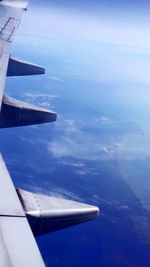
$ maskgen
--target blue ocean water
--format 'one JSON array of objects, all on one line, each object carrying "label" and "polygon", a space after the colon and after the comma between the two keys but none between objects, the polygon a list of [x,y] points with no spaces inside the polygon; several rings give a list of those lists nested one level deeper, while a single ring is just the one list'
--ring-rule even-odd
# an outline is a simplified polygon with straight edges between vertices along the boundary
[{"label": "blue ocean water", "polygon": [[[122,104],[122,99],[117,103],[113,94],[113,90],[103,83],[92,83],[74,78],[68,81],[62,82],[55,79],[51,81],[47,77],[26,78],[14,79],[7,82],[8,93],[19,98],[46,106],[50,104],[58,114],[58,119],[56,123],[29,127],[1,130],[1,150],[16,186],[32,191],[77,200],[96,205],[100,208],[100,216],[94,221],[37,238],[37,241],[47,266],[110,266],[148,266],[149,260],[149,213],[141,201],[136,183],[140,183],[141,193],[145,194],[146,190],[142,186],[143,182],[149,184],[147,176],[149,172],[149,158],[136,159],[133,155],[130,159],[130,153],[124,156],[124,148],[121,148],[122,140],[133,135],[137,136],[143,134],[140,126],[135,120],[128,116],[129,112]],[[12,92],[13,83],[17,88]],[[24,83],[27,87],[26,91],[23,87]],[[118,88],[116,93],[121,94]],[[96,88],[94,94],[92,88]],[[43,89],[39,88],[44,84]],[[112,102],[108,99],[108,95]]]},{"label": "blue ocean water", "polygon": [[28,190],[40,193],[62,197],[96,205],[100,208],[100,216],[95,220],[81,225],[42,236],[36,239],[47,267],[54,266],[121,267],[136,266],[148,267],[150,259],[149,251],[150,247],[150,217],[149,213],[150,207],[149,186],[150,156],[149,147],[150,143],[149,132],[149,85],[146,75],[139,81],[140,75],[130,69],[128,74],[127,69],[133,65],[137,72],[136,66],[138,57],[138,64],[145,64],[145,60],[133,48],[129,51],[121,45],[104,42],[86,41],[86,50],[84,42],[60,37],[55,39],[48,37],[45,42],[35,34],[33,43],[33,37],[30,33],[23,41],[18,34],[12,53],[32,61],[46,66],[47,72],[44,76],[17,78],[8,78],[6,85],[6,94],[19,99],[54,109],[59,115],[56,123],[18,128],[0,130],[0,149],[16,186]]}]

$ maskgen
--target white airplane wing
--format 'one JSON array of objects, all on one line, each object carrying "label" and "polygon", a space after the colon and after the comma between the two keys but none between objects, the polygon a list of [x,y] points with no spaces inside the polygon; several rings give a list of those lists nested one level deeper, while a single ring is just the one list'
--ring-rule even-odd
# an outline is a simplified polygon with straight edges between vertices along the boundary
[{"label": "white airplane wing", "polygon": [[[95,218],[99,212],[98,208],[93,206],[68,200],[62,199],[36,194],[19,189],[16,190],[13,184],[4,162],[0,154],[0,267],[26,267],[30,266],[37,267],[43,267],[45,266],[36,243],[34,236],[43,234],[54,231],[90,220]],[[32,64],[23,60],[19,60],[9,55],[10,47],[12,41],[16,30],[19,25],[22,11],[26,10],[27,2],[26,0],[0,0],[0,128],[9,127],[22,126],[41,123],[51,122],[56,120],[56,113],[45,108],[29,104],[3,95],[6,76],[16,76],[27,75],[44,74],[45,69],[40,66]]]},{"label": "white airplane wing", "polygon": [[20,21],[21,14],[23,9],[25,9],[27,4],[27,1],[18,1],[8,0],[10,1],[1,0],[0,3],[0,107],[2,103],[2,102],[4,87],[7,70],[7,68],[9,60],[9,55],[10,45],[13,39],[14,34],[19,25]]},{"label": "white airplane wing", "polygon": [[45,267],[44,263],[34,237],[40,235],[44,234],[91,220],[97,216],[99,211],[97,207],[65,199],[57,198],[33,193],[19,189],[16,190],[14,186],[1,154],[0,155],[0,267],[26,267],[30,266],[39,267]]},{"label": "white airplane wing", "polygon": [[[36,243],[24,211],[17,194],[9,175],[4,162],[0,155],[0,267],[23,267],[32,266],[41,267],[45,266]],[[2,128],[5,122],[6,127],[7,126],[7,122],[10,123],[9,119],[6,120],[2,114],[2,112],[6,112],[8,117],[11,117],[8,108],[8,99],[4,98],[4,104],[3,99],[4,86],[7,73],[8,70],[9,60],[12,65],[12,61],[9,56],[10,46],[13,39],[14,34],[19,25],[22,11],[27,7],[27,1],[0,0],[0,4],[0,100],[1,116],[0,116]],[[11,69],[9,66],[9,71],[11,75]],[[13,124],[13,120],[11,119],[11,120]],[[12,70],[14,69],[12,66]]]},{"label": "white airplane wing", "polygon": [[0,155],[0,267],[28,267],[26,266],[44,267],[45,266],[36,243],[24,211],[15,189],[2,157]]},{"label": "white airplane wing", "polygon": [[27,75],[44,74],[45,70],[43,67],[24,61],[14,57],[10,56],[10,47],[15,33],[20,23],[22,11],[26,10],[27,4],[27,0],[0,0],[0,128],[13,127],[18,126],[22,126],[41,123],[51,122],[56,120],[56,113],[52,111],[45,108],[29,104],[9,97],[4,95],[4,88],[6,76],[18,76]]}]

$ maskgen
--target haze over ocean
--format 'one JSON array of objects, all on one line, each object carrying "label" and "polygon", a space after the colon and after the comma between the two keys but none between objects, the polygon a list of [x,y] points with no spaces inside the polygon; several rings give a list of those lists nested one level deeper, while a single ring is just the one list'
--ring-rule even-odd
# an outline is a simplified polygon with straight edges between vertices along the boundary
[{"label": "haze over ocean", "polygon": [[102,214],[94,221],[39,237],[37,241],[47,267],[73,267],[77,266],[96,267],[148,267],[150,260],[150,174],[150,74],[150,33],[149,1],[65,1],[46,1],[32,0],[23,18],[18,32],[13,43],[12,54],[25,59],[45,66],[47,71],[44,76],[9,78],[6,84],[6,93],[14,97],[53,109],[58,113],[58,119],[56,123],[43,125],[1,130],[1,151],[5,159],[16,186],[32,191],[81,201],[99,206]]}]

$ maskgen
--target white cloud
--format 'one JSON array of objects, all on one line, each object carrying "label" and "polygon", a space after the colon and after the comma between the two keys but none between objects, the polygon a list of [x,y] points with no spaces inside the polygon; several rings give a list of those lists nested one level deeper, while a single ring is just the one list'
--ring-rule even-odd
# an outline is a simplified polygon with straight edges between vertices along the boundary
[{"label": "white cloud", "polygon": [[48,153],[50,153],[53,157],[57,158],[61,158],[70,157],[81,160],[107,160],[111,158],[114,158],[114,153],[108,149],[105,151],[102,143],[95,143],[95,140],[91,138],[91,139],[85,136],[86,135],[82,136],[82,135],[73,140],[73,138],[71,137],[63,137],[48,143],[47,146]]},{"label": "white cloud", "polygon": [[106,122],[110,119],[104,116],[101,117],[96,117],[94,118],[95,122]]},{"label": "white cloud", "polygon": [[[91,160],[89,161],[95,160],[97,161],[108,160],[116,158],[118,154],[122,147],[123,140],[125,140],[125,137],[132,136],[132,131],[128,131],[130,132],[129,136],[126,130],[120,133],[119,128],[122,129],[123,122],[116,122],[108,120],[107,117],[101,117],[97,120],[92,119],[88,126],[89,127],[94,130],[92,134],[87,131],[85,131],[83,125],[79,126],[75,120],[71,119],[61,120],[55,124],[57,133],[53,140],[45,143],[48,153],[57,159],[61,159],[61,163],[69,165],[76,168],[76,172],[77,171],[84,175],[85,172],[95,173],[95,170],[90,170],[84,165],[83,161],[86,160]],[[106,124],[107,133],[105,139],[105,135],[100,139],[98,134],[101,128],[103,131],[103,124]],[[117,126],[117,130],[115,136],[113,130],[116,124]],[[135,130],[133,126],[133,134]],[[67,158],[71,158],[71,160],[65,159]],[[132,130],[132,125],[130,125],[131,129]],[[98,122],[101,125],[97,125]]]},{"label": "white cloud", "polygon": [[77,168],[85,167],[85,164],[80,161],[74,161],[68,160],[70,161],[65,160],[60,162],[62,163],[62,164],[71,166]]},{"label": "white cloud", "polygon": [[60,82],[65,82],[65,80],[59,77],[55,76],[53,76],[49,75],[49,77],[47,74],[47,78],[50,80]]},{"label": "white cloud", "polygon": [[48,146],[48,150],[54,157],[58,158],[70,156],[74,156],[77,152],[78,148],[78,144],[70,139],[66,138],[62,138],[62,139],[57,140],[49,143]]},{"label": "white cloud", "polygon": [[52,104],[52,100],[59,97],[58,95],[45,94],[41,93],[24,93],[22,96],[24,101],[30,102],[30,103],[39,105],[40,106],[50,109],[54,109],[54,106]]},{"label": "white cloud", "polygon": [[35,100],[39,98],[42,99],[46,100],[44,99],[52,99],[60,97],[57,95],[46,94],[40,93],[25,93],[24,92],[23,97],[25,97],[34,101]]},{"label": "white cloud", "polygon": [[64,198],[65,199],[79,201],[83,201],[83,199],[78,195],[73,193],[73,192],[66,189],[62,187],[57,187],[53,188],[53,190],[46,189],[49,188],[49,186],[47,186],[47,188],[43,186],[44,187],[40,186],[41,187],[34,186],[28,183],[27,185],[26,183],[26,190],[28,190],[32,192],[34,192],[38,194],[41,194],[46,195],[52,197],[60,198],[60,199]]},{"label": "white cloud", "polygon": [[63,129],[65,129],[65,133],[68,135],[74,134],[77,133],[75,134],[79,133],[79,130],[76,126],[76,124],[74,120],[68,119],[70,120],[65,120],[65,122],[64,122],[66,127]]},{"label": "white cloud", "polygon": [[103,147],[103,151],[108,154],[114,153],[114,150],[110,147]]}]

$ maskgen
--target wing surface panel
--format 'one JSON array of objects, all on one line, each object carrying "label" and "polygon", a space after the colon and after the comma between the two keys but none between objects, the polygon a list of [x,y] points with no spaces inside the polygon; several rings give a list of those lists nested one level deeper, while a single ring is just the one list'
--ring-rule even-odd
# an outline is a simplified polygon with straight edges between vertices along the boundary
[{"label": "wing surface panel", "polygon": [[0,109],[1,107],[3,94],[5,81],[6,77],[8,64],[9,58],[10,43],[12,42],[14,34],[19,25],[20,21],[21,14],[23,9],[17,7],[19,3],[27,3],[27,1],[10,1],[2,0],[4,1],[0,1]]},{"label": "wing surface panel", "polygon": [[26,217],[11,217],[3,216],[1,217],[0,218],[0,266],[5,267],[26,267],[28,266],[43,267],[45,266],[41,257],[39,250],[35,241],[32,233],[27,221]]},{"label": "wing surface panel", "polygon": [[19,199],[4,162],[0,155],[0,266],[5,267],[25,267],[29,266],[44,267],[44,264],[38,248],[32,232],[27,220],[25,213]]},{"label": "wing surface panel", "polygon": [[5,164],[3,160],[1,154],[0,157],[0,216],[25,216],[24,212],[20,203],[18,200],[17,194],[7,169]]}]

